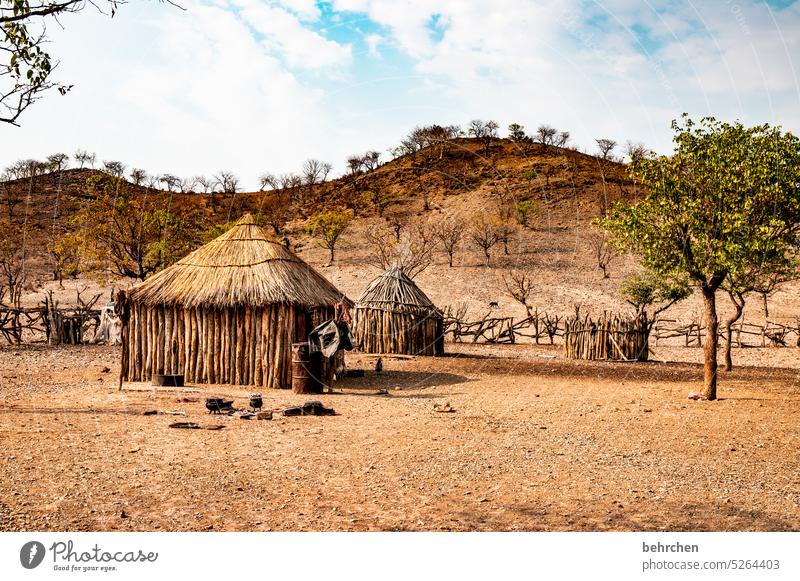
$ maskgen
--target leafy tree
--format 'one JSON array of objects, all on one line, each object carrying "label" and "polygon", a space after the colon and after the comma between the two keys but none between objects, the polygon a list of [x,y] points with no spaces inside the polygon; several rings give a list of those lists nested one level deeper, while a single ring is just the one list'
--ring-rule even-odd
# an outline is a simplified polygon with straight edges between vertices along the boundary
[{"label": "leafy tree", "polygon": [[508,137],[511,141],[519,143],[519,142],[523,142],[529,139],[524,131],[524,126],[517,123],[513,123],[508,126]]},{"label": "leafy tree", "polygon": [[747,128],[740,123],[730,124],[706,117],[697,124],[684,115],[682,122],[673,121],[675,152],[669,156],[646,156],[631,163],[631,176],[645,188],[645,198],[634,204],[616,203],[603,225],[615,235],[620,248],[640,255],[645,266],[659,275],[671,278],[686,276],[700,289],[704,302],[706,335],[705,350],[704,397],[714,400],[717,395],[717,354],[719,325],[716,306],[716,293],[727,277],[754,277],[766,271],[774,271],[791,261],[797,249],[800,226],[800,140],[793,135],[767,125]]},{"label": "leafy tree", "polygon": [[[645,315],[651,326],[655,323],[659,314],[665,311],[678,302],[687,298],[691,295],[692,290],[686,278],[670,279],[651,271],[640,274],[632,275],[624,279],[620,289],[620,293],[626,301],[635,308],[637,315]],[[648,313],[648,309],[656,304],[656,309]]]},{"label": "leafy tree", "polygon": [[329,266],[335,261],[335,249],[338,242],[353,218],[350,213],[343,211],[330,211],[318,213],[310,219],[306,229],[307,234],[318,239],[319,245],[329,250],[330,254]]},{"label": "leafy tree", "polygon": [[520,200],[514,206],[514,217],[516,221],[520,226],[529,227],[538,210],[535,202],[531,200]]},{"label": "leafy tree", "polygon": [[49,41],[47,34],[47,24],[62,26],[61,17],[66,14],[79,12],[90,6],[113,17],[119,5],[126,0],[0,0],[0,55],[5,55],[7,62],[0,63],[0,121],[16,125],[20,115],[46,92],[56,90],[63,96],[74,86],[53,81],[52,74],[58,63],[45,49]]},{"label": "leafy tree", "polygon": [[372,189],[363,192],[362,196],[366,202],[372,204],[378,212],[378,215],[382,217],[386,208],[396,200],[396,196],[386,188],[376,185]]},{"label": "leafy tree", "polygon": [[199,220],[196,214],[188,211],[181,212],[171,209],[168,196],[162,195],[139,196],[130,193],[125,184],[97,173],[88,179],[85,188],[88,200],[74,217],[72,223],[80,240],[81,264],[84,270],[97,272],[108,271],[114,274],[143,280],[149,275],[171,264],[196,247],[200,241],[196,235]]}]

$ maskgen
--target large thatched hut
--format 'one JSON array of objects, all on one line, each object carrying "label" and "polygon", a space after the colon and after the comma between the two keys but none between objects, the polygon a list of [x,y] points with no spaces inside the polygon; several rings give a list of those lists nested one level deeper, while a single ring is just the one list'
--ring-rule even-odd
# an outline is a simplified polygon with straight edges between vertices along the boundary
[{"label": "large thatched hut", "polygon": [[333,317],[337,302],[351,303],[324,277],[282,245],[268,238],[248,213],[227,232],[132,289],[123,298],[123,346],[122,379],[129,381],[148,381],[152,374],[183,374],[189,383],[225,383],[280,388],[291,387],[291,343],[305,341],[313,326]]},{"label": "large thatched hut", "polygon": [[394,266],[372,281],[364,293],[356,302],[353,317],[353,332],[361,350],[368,353],[390,353],[420,355],[440,355],[444,353],[443,323],[443,314],[414,282],[403,271],[399,266]]}]

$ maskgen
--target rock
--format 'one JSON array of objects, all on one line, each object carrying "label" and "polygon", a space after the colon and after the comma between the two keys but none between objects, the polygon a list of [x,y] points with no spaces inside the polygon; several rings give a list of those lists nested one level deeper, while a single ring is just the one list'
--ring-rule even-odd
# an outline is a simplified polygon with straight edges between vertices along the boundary
[{"label": "rock", "polygon": [[263,412],[258,412],[256,418],[258,420],[271,420],[273,415],[271,411],[261,411]]},{"label": "rock", "polygon": [[108,373],[112,370],[109,367],[105,366],[101,368],[101,373]]}]

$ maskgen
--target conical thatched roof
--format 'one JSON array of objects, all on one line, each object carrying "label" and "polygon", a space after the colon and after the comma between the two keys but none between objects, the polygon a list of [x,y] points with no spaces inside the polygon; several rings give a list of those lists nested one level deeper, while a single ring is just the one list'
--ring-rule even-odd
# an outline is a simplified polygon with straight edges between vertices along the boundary
[{"label": "conical thatched roof", "polygon": [[269,239],[250,214],[246,214],[227,232],[191,253],[173,265],[158,273],[131,290],[129,296],[130,301],[153,305],[172,304],[187,307],[204,306],[222,308],[237,305],[261,306],[278,303],[296,304],[310,307],[333,306],[343,298],[343,294],[319,273],[278,242]]},{"label": "conical thatched roof", "polygon": [[372,281],[356,303],[356,308],[367,308],[393,312],[417,314],[438,317],[442,316],[441,312],[415,283],[403,271],[399,266],[394,266]]}]

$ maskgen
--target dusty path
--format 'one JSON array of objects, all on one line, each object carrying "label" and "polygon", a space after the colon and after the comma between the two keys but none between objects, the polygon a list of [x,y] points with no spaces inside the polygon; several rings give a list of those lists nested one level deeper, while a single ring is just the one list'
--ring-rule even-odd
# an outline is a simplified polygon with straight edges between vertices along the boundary
[{"label": "dusty path", "polygon": [[[209,395],[229,395],[245,406],[248,391],[230,386],[158,392],[143,384],[128,384],[123,392],[116,391],[117,351],[109,347],[87,347],[0,349],[0,530],[800,530],[800,389],[797,370],[750,367],[723,377],[718,402],[688,402],[686,395],[703,374],[694,363],[613,364],[565,361],[554,348],[458,346],[461,357],[386,359],[386,374],[351,380],[318,398],[338,412],[336,417],[277,418],[271,421],[248,421],[207,415],[201,399]],[[264,392],[265,407],[280,407],[310,399],[283,391]],[[227,426],[219,431],[169,429],[175,419]],[[150,409],[184,411],[188,417],[141,415]],[[371,369],[373,358],[351,355],[350,366]],[[435,413],[432,404],[448,402],[456,413]],[[179,402],[180,398],[200,398],[199,402]]]}]

